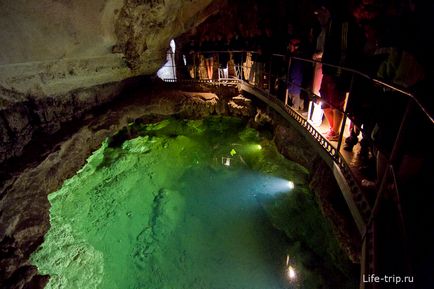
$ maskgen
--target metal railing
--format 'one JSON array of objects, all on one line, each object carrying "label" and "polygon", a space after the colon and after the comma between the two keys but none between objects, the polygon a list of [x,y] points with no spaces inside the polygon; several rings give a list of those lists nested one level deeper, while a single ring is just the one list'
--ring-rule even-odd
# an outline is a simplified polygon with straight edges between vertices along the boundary
[{"label": "metal railing", "polygon": [[[353,69],[298,57],[288,57],[284,55],[274,54],[266,56],[259,53],[248,51],[208,51],[190,55],[185,63],[177,66],[190,70],[178,75],[177,82],[187,78],[191,81],[196,81],[208,83],[217,83],[233,81],[243,84],[246,90],[256,90],[272,104],[281,109],[309,133],[324,150],[337,167],[349,186],[355,206],[359,213],[360,221],[355,220],[361,233],[362,247],[362,274],[375,273],[376,267],[375,250],[376,219],[380,212],[385,190],[392,190],[395,197],[401,227],[406,239],[405,217],[403,212],[399,190],[399,183],[396,175],[398,164],[397,160],[401,153],[411,112],[417,111],[427,123],[429,127],[433,129],[434,117],[421,103],[415,95],[396,86],[389,84]],[[360,89],[375,95],[374,99],[380,99],[384,102],[387,93],[404,98],[407,103],[403,112],[393,124],[400,124],[393,136],[389,136],[388,156],[385,173],[377,173],[381,178],[376,180],[378,184],[374,202],[369,202],[364,190],[361,190],[358,180],[341,152],[343,138],[347,121],[351,120],[359,124],[370,125],[379,120],[374,118],[366,119],[357,119],[357,105],[360,97],[357,93]],[[295,87],[311,101],[316,102],[320,101],[341,112],[343,117],[338,140],[336,144],[329,141],[315,128],[309,120],[290,106],[288,87]],[[312,87],[312,79],[305,81],[303,74],[301,82],[295,74],[296,66],[300,66],[303,73],[309,73],[312,78],[315,66],[320,64],[323,68],[339,70],[342,77],[347,79],[347,89],[345,105],[338,107],[325,101]],[[362,87],[361,83],[370,88]],[[377,284],[371,284],[373,289]],[[390,129],[388,126],[381,129]]]}]

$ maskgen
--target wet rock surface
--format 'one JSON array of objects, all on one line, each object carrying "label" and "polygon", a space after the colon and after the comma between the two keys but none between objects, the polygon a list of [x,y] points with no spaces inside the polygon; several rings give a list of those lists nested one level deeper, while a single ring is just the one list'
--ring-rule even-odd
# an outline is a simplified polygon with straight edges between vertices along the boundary
[{"label": "wet rock surface", "polygon": [[306,142],[301,135],[297,132],[295,128],[277,124],[274,131],[275,141],[278,148],[282,155],[306,167],[311,173],[311,179],[310,188],[315,193],[317,202],[319,204],[323,214],[330,222],[342,248],[349,257],[353,263],[360,263],[360,251],[361,247],[359,234],[337,183],[336,182],[332,172],[329,167],[310,146],[302,146],[301,144]]},{"label": "wet rock surface", "polygon": [[86,112],[95,107],[100,106],[112,100],[119,95],[124,87],[125,82],[118,83],[110,83],[86,89],[77,89],[61,96],[43,97],[37,97],[31,96],[11,90],[0,88],[0,99],[3,103],[0,107],[0,129],[1,133],[0,142],[0,163],[14,157],[19,157],[22,153],[25,146],[31,141],[33,134],[38,133],[43,133],[49,135],[56,133],[61,127],[65,123],[78,119]]},{"label": "wet rock surface", "polygon": [[234,115],[246,117],[251,117],[255,110],[252,104],[252,101],[249,99],[240,94],[232,98],[228,103],[229,111]]}]

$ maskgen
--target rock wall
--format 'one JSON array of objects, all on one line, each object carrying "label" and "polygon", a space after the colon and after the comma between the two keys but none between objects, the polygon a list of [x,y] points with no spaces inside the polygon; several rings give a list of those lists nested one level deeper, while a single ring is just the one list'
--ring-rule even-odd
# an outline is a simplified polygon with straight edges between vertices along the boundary
[{"label": "rock wall", "polygon": [[318,204],[324,216],[329,220],[335,235],[338,240],[341,247],[353,263],[360,263],[361,239],[358,230],[331,170],[329,166],[325,163],[314,149],[308,145],[299,145],[302,144],[307,144],[307,142],[297,129],[288,125],[277,113],[273,112],[269,114],[259,110],[255,118],[260,123],[271,123],[274,128],[274,139],[277,147],[282,155],[291,160],[306,167],[310,173],[310,188],[315,195]]},{"label": "rock wall", "polygon": [[225,1],[199,0],[97,0],[93,1],[77,0],[6,1],[0,0],[1,15],[0,20],[0,86],[26,94],[51,95],[62,95],[73,89],[93,86],[122,80],[129,77],[141,74],[153,74],[163,63],[170,39],[199,24],[221,7]]},{"label": "rock wall", "polygon": [[115,25],[115,32],[118,40],[116,45],[112,48],[114,53],[124,53],[127,65],[134,71],[139,71],[146,74],[154,73],[161,65],[166,53],[170,39],[172,39],[202,22],[210,15],[218,11],[225,3],[225,1],[199,0],[168,0],[164,1],[158,0],[127,0],[124,5],[120,10]]},{"label": "rock wall", "polygon": [[126,82],[116,82],[98,85],[90,88],[79,88],[69,92],[64,95],[52,96],[29,96],[18,92],[0,88],[0,93],[4,98],[0,98],[2,105],[0,109],[0,163],[21,155],[24,149],[31,141],[36,134],[51,135],[55,133],[61,128],[62,124],[78,119],[86,112],[94,107],[99,106],[112,100],[121,94]]},{"label": "rock wall", "polygon": [[0,40],[2,44],[0,48],[0,163],[19,155],[37,131],[50,135],[57,131],[63,123],[80,118],[82,113],[109,101],[118,96],[130,79],[136,76],[154,74],[163,63],[170,39],[199,24],[209,16],[218,11],[225,0],[141,0],[97,0],[93,1],[75,0],[8,1],[0,0]]}]

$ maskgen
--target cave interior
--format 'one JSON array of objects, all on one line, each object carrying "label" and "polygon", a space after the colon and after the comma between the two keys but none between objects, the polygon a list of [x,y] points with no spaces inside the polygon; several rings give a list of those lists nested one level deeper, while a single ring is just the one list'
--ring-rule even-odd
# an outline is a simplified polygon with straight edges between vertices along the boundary
[{"label": "cave interior", "polygon": [[[95,0],[42,0],[37,2],[0,0],[0,171],[0,288],[131,288],[126,285],[156,288],[169,284],[174,288],[242,288],[246,278],[278,288],[431,288],[434,283],[434,193],[434,158],[432,150],[433,117],[433,59],[430,55],[434,42],[434,4],[420,0],[311,0],[307,1],[263,0]],[[275,270],[286,270],[283,279],[267,281],[274,273],[264,265],[263,271],[236,276],[227,273],[229,283],[220,282],[219,275],[209,276],[198,266],[189,268],[206,277],[164,282],[170,270],[179,270],[177,263],[169,263],[160,273],[159,263],[147,256],[161,254],[151,245],[166,236],[162,224],[175,215],[179,205],[199,214],[192,205],[186,206],[180,192],[156,188],[151,192],[149,230],[141,232],[135,241],[144,243],[147,249],[133,249],[138,270],[150,268],[149,277],[135,283],[121,283],[120,278],[102,279],[102,272],[116,266],[117,255],[110,256],[110,265],[88,261],[104,259],[98,250],[81,241],[59,243],[59,234],[80,241],[79,234],[96,234],[84,225],[85,233],[60,226],[59,220],[73,224],[88,204],[67,195],[85,196],[110,191],[117,203],[123,200],[122,189],[104,175],[114,171],[115,178],[134,178],[136,166],[145,172],[149,164],[136,160],[137,154],[147,154],[157,165],[159,158],[173,164],[161,169],[167,176],[198,185],[198,180],[212,176],[223,182],[233,182],[242,187],[262,179],[259,173],[241,185],[236,182],[245,177],[242,172],[232,178],[218,171],[229,164],[282,178],[296,177],[294,195],[258,200],[269,221],[262,233],[269,234],[268,252],[287,256],[273,265]],[[292,56],[316,61],[319,38],[323,31],[328,43],[322,50],[328,49],[329,64],[348,67],[385,83],[407,93],[395,93],[384,86],[378,95],[353,79],[355,94],[367,100],[349,104],[355,116],[381,115],[373,124],[366,121],[362,132],[370,125],[388,128],[373,138],[366,167],[359,164],[362,147],[362,133],[358,137],[349,165],[357,168],[356,181],[360,184],[363,178],[375,181],[381,170],[380,150],[397,167],[388,180],[399,187],[389,186],[379,199],[372,185],[361,188],[370,203],[377,210],[376,225],[374,268],[363,271],[364,249],[363,240],[330,166],[298,130],[274,110],[238,86],[219,80],[233,78],[261,89],[264,94],[273,94],[286,105],[285,92],[300,114],[307,113],[315,89],[298,91],[298,98],[292,98],[288,60]],[[358,51],[355,58],[338,44],[330,23],[349,22],[355,30],[348,35],[348,51]],[[279,76],[265,80],[258,67],[254,79],[249,79],[246,51],[254,51],[249,61]],[[227,240],[218,235],[209,244],[219,240],[238,253],[242,260],[259,261],[244,248],[231,247],[229,234]],[[226,213],[236,215],[237,208],[213,210],[214,204],[202,203],[215,219]],[[82,250],[82,257],[72,255],[56,256],[61,246]],[[231,257],[215,259],[209,269],[224,270],[227,260],[240,261]],[[127,209],[118,227],[135,227],[129,221],[136,211]],[[82,260],[60,270],[54,264],[68,261],[62,257]],[[211,158],[204,147],[217,151],[226,145],[232,149]],[[202,162],[202,157],[218,164],[196,168],[189,161]],[[110,222],[113,215],[96,216],[85,221]],[[254,248],[247,236],[255,230],[245,230],[245,239],[233,241]],[[351,62],[334,62],[339,49]],[[193,231],[189,233],[218,234],[219,228]],[[312,88],[313,76],[300,80],[300,85]],[[199,138],[195,133],[207,135],[201,147],[192,141]],[[194,263],[201,259],[200,250],[206,250],[198,243]],[[258,225],[244,220],[240,212],[239,218],[244,227]],[[86,192],[87,187],[103,186],[108,182],[104,189]],[[204,185],[218,192],[217,184],[210,181]],[[324,26],[324,9],[332,15]],[[327,114],[319,121],[332,126]],[[312,75],[314,65],[301,66]],[[83,274],[79,267],[91,268],[91,274]],[[176,147],[176,156],[162,149]],[[91,185],[93,176],[101,178],[101,183]],[[376,284],[375,276],[391,278]],[[222,136],[233,142],[224,145],[220,143]],[[159,179],[149,173],[149,183]],[[153,215],[167,209],[160,219]],[[402,138],[395,139],[401,128],[404,132]],[[400,150],[391,149],[398,141]],[[63,209],[68,202],[72,212]],[[108,202],[108,195],[97,201]],[[159,74],[165,66],[168,74]],[[205,225],[193,218],[200,228]],[[144,201],[132,198],[131,203]],[[131,190],[139,191],[136,183]],[[333,41],[335,50],[328,48]]]}]

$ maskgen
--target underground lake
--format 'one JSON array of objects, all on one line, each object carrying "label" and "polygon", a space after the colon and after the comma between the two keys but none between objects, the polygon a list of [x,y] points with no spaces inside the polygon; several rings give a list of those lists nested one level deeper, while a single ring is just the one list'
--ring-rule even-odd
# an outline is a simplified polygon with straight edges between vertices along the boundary
[{"label": "underground lake", "polygon": [[350,262],[340,248],[309,187],[309,172],[303,167],[286,159],[277,151],[270,132],[254,130],[243,120],[227,117],[210,117],[200,120],[166,119],[156,123],[133,123],[106,141],[87,159],[87,163],[57,191],[50,194],[50,228],[43,243],[30,259],[38,267],[40,274],[49,274],[50,280],[46,288],[155,289],[200,288],[219,289],[326,288],[357,288],[357,277]]}]

